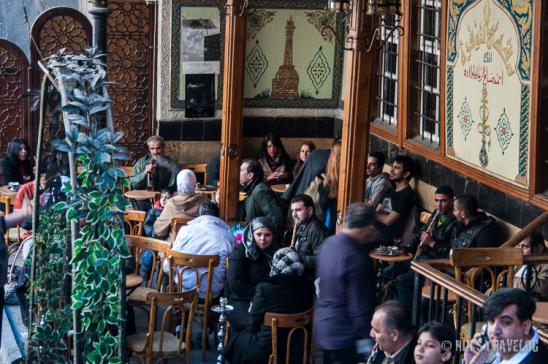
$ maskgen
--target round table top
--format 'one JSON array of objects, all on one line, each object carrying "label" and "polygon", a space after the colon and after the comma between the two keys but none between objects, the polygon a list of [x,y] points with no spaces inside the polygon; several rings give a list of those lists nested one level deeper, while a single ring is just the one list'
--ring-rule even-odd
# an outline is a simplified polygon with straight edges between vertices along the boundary
[{"label": "round table top", "polygon": [[146,199],[151,199],[155,198],[157,194],[159,194],[160,193],[155,191],[141,190],[132,190],[125,192],[125,197],[129,199],[135,199],[139,200]]},{"label": "round table top", "polygon": [[4,185],[6,186],[0,186],[0,193],[10,196],[16,196],[17,192],[18,191],[14,191],[10,190],[8,185]]},{"label": "round table top", "polygon": [[413,255],[411,253],[396,255],[391,256],[385,255],[380,255],[376,253],[374,251],[369,253],[369,256],[373,259],[381,261],[383,261],[391,263],[395,263],[407,261],[412,259]]},{"label": "round table top", "polygon": [[536,305],[536,310],[533,316],[533,321],[546,325],[548,325],[548,302],[537,302]]},{"label": "round table top", "polygon": [[289,185],[283,184],[275,184],[271,186],[272,190],[276,192],[282,193],[286,191]]},{"label": "round table top", "polygon": [[126,288],[129,289],[134,288],[138,286],[142,283],[143,279],[143,278],[138,275],[134,274],[127,274],[126,277]]}]

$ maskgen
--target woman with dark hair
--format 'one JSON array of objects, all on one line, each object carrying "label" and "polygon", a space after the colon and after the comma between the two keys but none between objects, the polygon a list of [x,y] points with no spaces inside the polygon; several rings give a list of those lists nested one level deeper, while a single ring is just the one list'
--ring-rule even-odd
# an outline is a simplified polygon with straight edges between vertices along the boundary
[{"label": "woman with dark hair", "polygon": [[419,330],[417,343],[414,350],[414,358],[416,364],[441,364],[448,363],[452,357],[452,352],[455,346],[455,336],[454,331],[449,325],[438,322],[432,321],[427,323]]},{"label": "woman with dark hair", "polygon": [[289,182],[291,180],[290,169],[291,160],[282,143],[281,139],[276,135],[272,133],[266,134],[261,143],[260,148],[258,161],[262,168],[263,169],[265,182],[269,184],[277,184]]},{"label": "woman with dark hair", "polygon": [[[282,248],[275,253],[272,262],[269,277],[257,286],[250,309],[248,322],[246,330],[235,334],[231,334],[231,339],[227,347],[227,356],[231,363],[256,364],[267,363],[272,350],[272,343],[271,328],[263,324],[266,312],[285,314],[301,313],[312,307],[314,291],[312,282],[303,277],[304,266],[297,252],[292,248]],[[292,339],[290,362],[295,363],[302,361],[301,357],[303,348],[302,342],[298,338],[300,333],[296,332]],[[285,357],[287,330],[279,329],[277,340],[278,344],[278,355],[281,359]]]},{"label": "woman with dark hair", "polygon": [[0,163],[3,173],[3,184],[7,184],[10,182],[17,182],[22,185],[23,184],[29,182],[34,179],[32,157],[28,143],[24,140],[19,138],[15,138],[8,143],[7,152],[6,156],[2,159]]},{"label": "woman with dark hair", "polygon": [[248,315],[250,303],[255,295],[255,289],[258,284],[268,277],[270,269],[270,263],[276,250],[274,242],[275,228],[271,219],[267,217],[257,217],[250,222],[244,232],[244,239],[243,243],[236,246],[230,255],[228,261],[227,279],[225,285],[225,295],[228,299],[228,303],[235,308],[229,315],[231,332],[235,332],[243,330],[246,326],[248,322]]},{"label": "woman with dark hair", "polygon": [[313,142],[309,141],[304,141],[302,144],[297,157],[297,161],[293,169],[293,176],[297,176],[297,175],[301,169],[304,164],[304,162],[308,159],[310,155],[316,148]]}]

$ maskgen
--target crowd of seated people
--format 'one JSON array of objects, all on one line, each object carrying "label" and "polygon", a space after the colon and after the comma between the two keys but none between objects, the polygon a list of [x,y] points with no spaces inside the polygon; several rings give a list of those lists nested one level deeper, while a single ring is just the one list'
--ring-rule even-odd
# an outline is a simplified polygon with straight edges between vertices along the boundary
[{"label": "crowd of seated people", "polygon": [[[494,219],[478,209],[477,201],[470,195],[456,194],[450,186],[438,186],[434,193],[434,210],[424,224],[413,228],[417,215],[417,196],[410,183],[416,172],[414,162],[408,155],[398,155],[392,160],[390,174],[382,173],[386,157],[381,153],[372,151],[367,160],[364,202],[349,205],[340,227],[336,225],[338,178],[340,167],[340,142],[336,140],[331,149],[317,149],[303,142],[295,170],[278,136],[268,134],[263,140],[260,159],[244,159],[240,167],[240,190],[246,197],[240,204],[241,219],[246,225],[241,244],[230,233],[228,224],[219,218],[217,205],[205,194],[195,193],[196,177],[191,170],[178,171],[175,178],[177,192],[172,196],[166,191],[149,212],[145,229],[146,234],[172,241],[172,250],[192,254],[219,255],[220,263],[213,272],[213,298],[225,296],[234,308],[228,315],[230,334],[225,356],[232,363],[267,363],[271,350],[270,328],[263,324],[265,313],[297,313],[314,307],[315,344],[323,353],[325,363],[364,363],[368,355],[370,364],[445,363],[451,360],[453,352],[441,343],[455,340],[452,327],[446,323],[430,322],[420,328],[412,328],[410,317],[413,277],[409,262],[392,266],[393,270],[383,275],[395,280],[394,300],[376,306],[376,273],[369,252],[380,245],[401,245],[415,255],[415,259],[448,259],[451,248],[499,246],[500,241]],[[537,266],[529,283],[535,298],[545,299],[546,269]],[[543,237],[534,234],[519,245],[524,255],[545,253]],[[194,218],[177,232],[170,230],[172,217]],[[526,281],[528,269],[524,267],[516,269],[515,286]],[[283,194],[275,192],[270,185],[292,181]],[[195,279],[191,274],[183,275],[183,286],[191,289]],[[205,286],[201,286],[199,295],[203,300]],[[477,352],[473,342],[469,352]],[[515,294],[529,296],[522,290]],[[521,315],[522,322],[528,321]]]}]

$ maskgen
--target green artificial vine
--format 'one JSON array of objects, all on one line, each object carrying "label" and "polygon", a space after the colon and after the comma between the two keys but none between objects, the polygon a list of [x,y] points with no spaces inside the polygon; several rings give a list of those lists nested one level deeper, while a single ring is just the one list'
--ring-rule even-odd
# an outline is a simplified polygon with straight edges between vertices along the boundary
[{"label": "green artificial vine", "polygon": [[49,211],[48,214],[40,214],[40,229],[35,237],[36,264],[40,269],[40,273],[34,280],[32,289],[34,289],[33,304],[36,311],[37,322],[34,333],[29,340],[30,355],[36,362],[47,363],[59,363],[64,362],[67,349],[66,337],[72,326],[71,310],[67,295],[63,290],[63,282],[69,269],[68,259],[66,246],[68,241],[68,231],[64,213]]},{"label": "green artificial vine", "polygon": [[[72,222],[72,236],[77,238],[72,242],[72,273],[71,310],[76,313],[73,318],[73,327],[80,328],[75,339],[82,355],[87,363],[121,363],[121,328],[124,324],[121,317],[121,290],[123,286],[122,259],[128,255],[121,216],[129,204],[123,195],[122,186],[130,186],[123,170],[115,165],[116,160],[127,160],[127,155],[124,148],[116,145],[123,137],[123,133],[113,131],[109,101],[106,91],[105,68],[99,56],[95,55],[93,50],[86,50],[84,55],[69,55],[62,52],[50,58],[47,65],[54,74],[63,104],[61,109],[65,122],[65,139],[50,141],[55,149],[76,157],[79,171],[77,179],[71,178],[72,183],[65,183],[61,191],[66,194],[66,200],[53,206],[53,212],[64,213],[67,223]],[[31,342],[35,351],[40,337],[47,332],[48,322],[37,317],[37,325],[32,334]],[[105,114],[109,127],[104,127]],[[37,275],[41,277],[42,272],[37,268]],[[79,226],[79,235],[74,232]],[[66,312],[65,306],[61,311]]]}]

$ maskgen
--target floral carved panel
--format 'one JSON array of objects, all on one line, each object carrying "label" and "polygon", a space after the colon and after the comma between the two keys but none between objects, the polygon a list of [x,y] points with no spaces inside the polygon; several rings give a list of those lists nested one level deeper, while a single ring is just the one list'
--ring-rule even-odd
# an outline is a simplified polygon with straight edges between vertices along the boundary
[{"label": "floral carved panel", "polygon": [[[92,42],[92,28],[91,24],[84,14],[74,9],[62,7],[48,9],[38,17],[32,27],[31,32],[31,49],[32,87],[39,90],[43,74],[38,65],[38,61],[43,62],[44,59],[64,49],[66,53],[82,53],[84,49],[90,46]],[[59,133],[62,128],[60,128],[61,119],[57,113],[53,114],[51,110],[55,109],[55,101],[51,99],[46,109],[44,133],[42,146],[47,146],[50,139],[60,137]],[[33,144],[37,137],[36,132],[38,129],[38,120],[39,116],[37,111],[31,113],[33,127],[31,127],[29,138]]]},{"label": "floral carved panel", "polygon": [[147,138],[155,133],[153,126],[153,86],[154,32],[155,4],[144,1],[126,0],[112,0],[107,4],[111,12],[108,19],[107,40],[107,51],[108,73],[109,80],[113,82],[109,89],[112,102],[114,120],[117,128],[125,133],[122,143],[128,148],[133,159],[140,158],[144,150],[143,146]]},{"label": "floral carved panel", "polygon": [[15,137],[26,137],[25,133],[26,129],[25,123],[27,118],[26,113],[27,107],[27,103],[23,96],[27,88],[27,72],[28,62],[22,51],[14,44],[6,40],[0,39],[0,150],[5,151],[8,142]]}]

